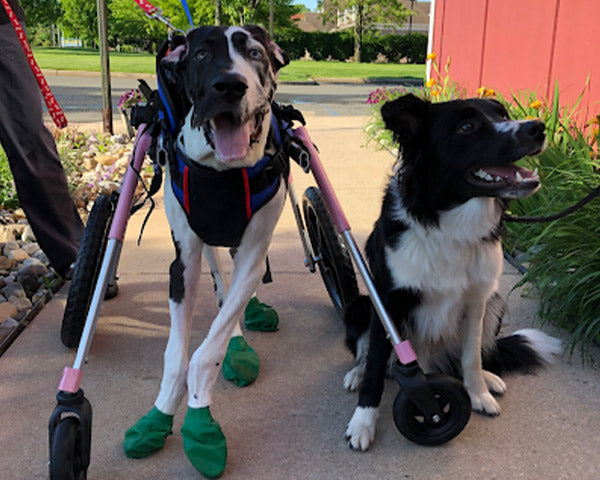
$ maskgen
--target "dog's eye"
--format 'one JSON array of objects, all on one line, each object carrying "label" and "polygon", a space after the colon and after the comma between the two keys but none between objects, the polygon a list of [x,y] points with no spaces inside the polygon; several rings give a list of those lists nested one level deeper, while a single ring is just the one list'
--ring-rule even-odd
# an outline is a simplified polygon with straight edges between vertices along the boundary
[{"label": "dog's eye", "polygon": [[458,126],[458,133],[465,134],[471,133],[474,129],[475,128],[472,122],[468,121],[465,121]]},{"label": "dog's eye", "polygon": [[261,50],[257,49],[250,49],[248,52],[248,54],[251,59],[259,61],[263,59],[263,53]]},{"label": "dog's eye", "polygon": [[208,51],[203,49],[200,49],[195,53],[195,57],[197,60],[201,60],[205,59],[208,55]]}]

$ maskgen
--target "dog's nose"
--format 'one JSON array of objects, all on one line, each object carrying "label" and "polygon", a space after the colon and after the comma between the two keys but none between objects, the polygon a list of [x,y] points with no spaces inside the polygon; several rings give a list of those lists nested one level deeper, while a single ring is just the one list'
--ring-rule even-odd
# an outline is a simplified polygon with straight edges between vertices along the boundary
[{"label": "dog's nose", "polygon": [[237,100],[244,96],[245,93],[248,88],[248,85],[244,77],[236,73],[226,73],[228,74],[223,74],[216,78],[212,85],[212,87],[217,93],[230,100]]},{"label": "dog's nose", "polygon": [[531,120],[522,124],[519,133],[524,138],[539,139],[544,139],[545,129],[545,125],[542,121],[538,120]]}]

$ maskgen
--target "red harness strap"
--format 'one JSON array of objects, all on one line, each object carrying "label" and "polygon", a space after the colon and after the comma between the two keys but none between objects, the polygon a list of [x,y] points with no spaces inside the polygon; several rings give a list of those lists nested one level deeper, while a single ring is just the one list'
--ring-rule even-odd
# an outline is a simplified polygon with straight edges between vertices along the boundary
[{"label": "red harness strap", "polygon": [[30,46],[28,42],[24,31],[14,12],[10,6],[7,0],[0,0],[2,3],[20,41],[25,54],[36,79],[48,109],[49,113],[57,127],[62,128],[67,127],[67,120],[60,106],[51,91],[34,57]]}]

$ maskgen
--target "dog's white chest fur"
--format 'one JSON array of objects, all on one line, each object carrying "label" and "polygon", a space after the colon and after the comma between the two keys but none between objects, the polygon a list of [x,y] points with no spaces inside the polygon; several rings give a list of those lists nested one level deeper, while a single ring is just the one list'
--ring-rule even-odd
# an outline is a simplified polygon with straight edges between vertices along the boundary
[{"label": "dog's white chest fur", "polygon": [[397,248],[385,247],[386,262],[390,270],[394,288],[411,288],[421,292],[421,305],[414,310],[416,333],[422,341],[433,342],[455,336],[459,319],[470,296],[487,299],[495,290],[502,267],[502,252],[500,242],[489,238],[498,221],[498,209],[493,199],[475,198],[441,215],[439,226],[425,226],[414,220],[401,206],[397,211],[397,218],[409,226],[403,234]]}]

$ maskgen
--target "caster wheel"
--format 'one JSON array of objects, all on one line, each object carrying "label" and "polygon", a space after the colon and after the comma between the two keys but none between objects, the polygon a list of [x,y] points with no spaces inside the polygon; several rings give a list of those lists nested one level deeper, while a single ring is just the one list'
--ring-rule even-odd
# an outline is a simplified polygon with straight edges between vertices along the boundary
[{"label": "caster wheel", "polygon": [[110,195],[102,195],[95,201],[84,232],[73,274],[63,317],[61,329],[61,340],[66,347],[76,348],[81,337],[103,259],[110,227],[114,213],[116,202]]},{"label": "caster wheel", "polygon": [[81,436],[78,420],[74,417],[65,417],[56,425],[50,447],[50,480],[85,480],[87,476],[86,468],[83,465],[80,448]]},{"label": "caster wheel", "polygon": [[303,198],[303,214],[313,252],[326,288],[337,312],[342,316],[347,305],[358,296],[358,288],[352,262],[342,238],[338,233],[331,219],[330,214],[318,188],[310,186],[305,192]]},{"label": "caster wheel", "polygon": [[427,382],[442,412],[441,418],[435,423],[425,417],[419,409],[406,395],[402,390],[398,393],[393,406],[393,417],[395,425],[402,435],[413,442],[421,445],[432,446],[443,444],[457,436],[465,427],[471,415],[471,405],[469,396],[461,382],[451,377],[442,375],[427,375]]}]

